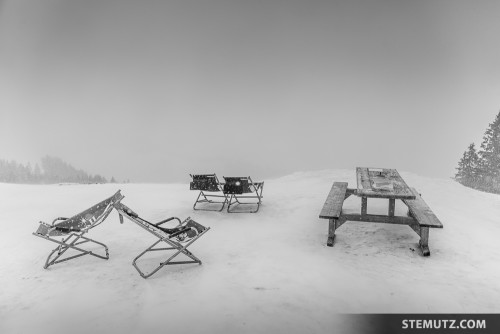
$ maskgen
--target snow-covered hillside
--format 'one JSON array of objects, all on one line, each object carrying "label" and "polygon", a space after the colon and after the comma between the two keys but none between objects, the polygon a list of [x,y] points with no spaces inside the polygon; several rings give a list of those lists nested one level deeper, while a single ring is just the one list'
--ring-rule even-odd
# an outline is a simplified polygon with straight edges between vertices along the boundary
[{"label": "snow-covered hillside", "polygon": [[[71,328],[70,333],[146,333],[160,330],[175,333],[330,333],[332,326],[343,326],[337,315],[341,313],[426,312],[439,313],[500,313],[500,196],[474,191],[447,179],[432,179],[402,172],[405,182],[420,191],[424,199],[442,221],[444,228],[430,230],[430,257],[422,257],[417,244],[420,237],[407,226],[348,222],[338,229],[334,248],[326,247],[328,221],[317,218],[333,181],[348,181],[351,187],[356,185],[354,169],[297,173],[265,182],[263,206],[257,214],[235,214],[191,210],[197,193],[189,190],[188,179],[185,184],[29,185],[0,184],[0,252],[2,256],[0,275],[0,333],[60,333]],[[46,257],[55,244],[33,236],[40,220],[50,223],[56,217],[73,215],[110,196],[119,188],[125,196],[123,202],[148,220],[157,221],[170,216],[191,217],[212,229],[189,249],[203,261],[203,265],[167,266],[147,280],[141,278],[131,264],[131,260],[154,241],[153,236],[129,221],[121,225],[114,211],[102,225],[90,231],[89,236],[108,245],[111,257],[107,261],[87,256],[52,266],[47,271],[42,268]],[[368,211],[386,213],[387,202],[371,200]],[[357,208],[360,199],[351,196],[343,205]],[[403,204],[397,203],[397,213],[404,214]],[[151,266],[163,259],[159,251]]]}]

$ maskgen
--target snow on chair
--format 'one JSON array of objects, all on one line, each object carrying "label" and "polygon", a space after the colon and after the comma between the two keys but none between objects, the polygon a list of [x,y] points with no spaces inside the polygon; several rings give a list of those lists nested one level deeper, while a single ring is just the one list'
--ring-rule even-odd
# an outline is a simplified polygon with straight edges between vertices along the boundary
[{"label": "snow on chair", "polygon": [[[203,264],[195,255],[186,249],[211,228],[205,227],[188,217],[183,221],[176,217],[171,217],[163,220],[157,223],[152,223],[142,218],[136,213],[122,203],[116,203],[115,208],[119,214],[120,222],[123,223],[123,217],[127,218],[141,227],[151,233],[159,239],[136,257],[133,261],[133,265],[143,278],[147,278],[151,276],[164,266],[169,265],[194,263]],[[137,264],[137,260],[147,253],[157,251],[169,251],[173,251],[173,255],[170,256],[158,266],[148,273],[141,270]],[[172,228],[167,228],[159,226],[173,220],[178,220],[178,225]],[[192,260],[180,261],[173,261],[173,259],[182,253]],[[172,247],[158,248],[154,247],[163,241]]]},{"label": "snow on chair", "polygon": [[[32,234],[60,245],[52,251],[47,258],[44,267],[46,269],[52,265],[82,256],[87,255],[91,255],[103,259],[109,259],[108,247],[102,243],[91,239],[84,236],[89,230],[102,223],[113,209],[115,204],[119,203],[124,198],[118,190],[113,196],[70,218],[59,217],[53,220],[52,225],[41,221],[37,231]],[[92,243],[103,247],[106,255],[97,254],[92,250],[88,250],[79,246],[85,243]],[[60,259],[63,254],[70,249],[80,252],[77,254]],[[61,242],[55,237],[62,237]]]},{"label": "snow on chair", "polygon": [[[264,184],[264,182],[253,182],[250,176],[246,177],[224,177],[225,183],[223,189],[224,194],[229,197],[227,212],[247,212],[254,213],[258,211],[260,207],[262,200],[262,195]],[[231,206],[236,207],[240,205],[256,205],[256,209],[252,211],[237,211],[235,210],[231,211]],[[247,199],[254,199],[254,201],[247,201]],[[241,201],[242,198],[245,201]]]},{"label": "snow on chair", "polygon": [[[193,206],[193,210],[216,211],[222,211],[225,205],[228,201],[227,196],[222,192],[223,186],[219,181],[216,174],[207,174],[191,175],[192,179],[190,183],[190,190],[200,190],[199,194]],[[217,210],[212,209],[205,205],[201,208],[195,208],[198,203],[222,204],[221,208]],[[213,198],[217,199],[222,198],[225,200],[221,201],[213,200]],[[215,193],[221,193],[219,194],[213,194]]]}]

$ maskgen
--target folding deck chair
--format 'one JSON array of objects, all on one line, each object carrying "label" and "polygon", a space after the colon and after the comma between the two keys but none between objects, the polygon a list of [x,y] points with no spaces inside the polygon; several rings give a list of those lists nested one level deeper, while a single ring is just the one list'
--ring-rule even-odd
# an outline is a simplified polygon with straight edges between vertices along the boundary
[{"label": "folding deck chair", "polygon": [[[91,255],[103,259],[109,259],[109,255],[107,246],[100,242],[91,239],[83,236],[92,228],[100,224],[105,220],[116,204],[120,202],[123,198],[119,190],[111,197],[70,218],[59,217],[53,220],[52,225],[41,221],[37,231],[32,234],[34,235],[59,244],[48,256],[44,266],[45,269],[52,265],[85,255]],[[103,246],[106,255],[98,254],[91,250],[84,249],[78,246],[88,242]],[[60,259],[63,254],[70,249],[77,250],[79,254]],[[61,242],[54,237],[62,237]]]},{"label": "folding deck chair", "polygon": [[[199,190],[200,192],[193,206],[193,210],[216,211],[222,211],[225,205],[228,201],[227,196],[223,192],[223,185],[219,181],[216,174],[207,174],[193,175],[189,174],[192,178],[192,182],[190,184],[190,190]],[[217,210],[211,209],[207,207],[197,209],[196,206],[199,203],[222,204],[221,208]],[[223,198],[223,201],[212,200],[211,198]],[[213,193],[221,193],[219,194],[211,194]]]},{"label": "folding deck chair", "polygon": [[[232,212],[245,212],[254,213],[258,211],[260,207],[262,200],[262,195],[264,184],[264,182],[253,182],[250,176],[248,177],[224,177],[225,183],[223,187],[223,193],[229,197],[227,211],[231,213]],[[256,205],[256,209],[253,211],[237,211],[235,210],[231,211],[231,206],[234,207],[239,205]],[[249,201],[251,202],[243,201],[239,201],[242,199],[255,199],[258,201]]]},{"label": "folding deck chair", "polygon": [[[171,217],[163,220],[157,223],[152,223],[142,218],[136,213],[122,203],[116,203],[115,208],[119,214],[120,222],[123,223],[123,217],[125,217],[159,238],[159,239],[136,257],[133,261],[133,265],[143,278],[147,278],[151,276],[164,266],[169,265],[194,263],[203,264],[200,260],[186,249],[211,228],[205,227],[188,217],[183,221],[176,217]],[[136,261],[146,253],[156,251],[161,251],[163,250],[174,250],[173,254],[150,272],[146,273],[139,268]],[[160,227],[160,225],[173,220],[178,220],[178,225],[173,228]],[[192,259],[185,261],[173,261],[173,259],[181,253]],[[162,241],[172,247],[160,248],[153,248]]]}]

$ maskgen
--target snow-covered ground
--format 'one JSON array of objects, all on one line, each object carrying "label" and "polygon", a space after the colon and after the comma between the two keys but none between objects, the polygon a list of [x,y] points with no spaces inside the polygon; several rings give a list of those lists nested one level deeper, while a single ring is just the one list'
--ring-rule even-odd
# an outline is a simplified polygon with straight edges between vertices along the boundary
[{"label": "snow-covered ground", "polygon": [[[328,333],[334,328],[340,332],[348,326],[339,313],[500,313],[500,196],[468,189],[449,179],[433,179],[402,172],[402,176],[409,185],[416,188],[443,223],[444,228],[430,230],[430,257],[422,257],[417,244],[420,237],[406,226],[349,222],[339,228],[334,248],[326,247],[328,221],[317,218],[333,181],[348,181],[352,188],[356,184],[354,170],[331,170],[298,173],[265,182],[263,206],[257,214],[235,214],[191,210],[197,193],[189,190],[188,180],[183,184],[29,185],[0,184],[0,252],[2,256],[0,275],[0,333],[144,333],[153,332],[194,333]],[[33,236],[40,220],[50,223],[56,217],[73,215],[111,195],[120,188],[125,196],[123,202],[148,220],[157,221],[170,216],[191,217],[212,229],[189,248],[204,262],[202,266],[194,264],[165,267],[147,280],[141,278],[131,264],[132,259],[154,241],[153,236],[129,221],[121,225],[114,211],[102,225],[92,229],[88,236],[109,245],[110,257],[108,261],[86,256],[53,266],[46,270],[42,268],[46,257],[55,244]],[[387,212],[387,202],[371,200],[368,205],[371,212]],[[359,199],[352,195],[343,205],[354,208],[359,206]],[[142,265],[155,265],[163,258],[158,251],[157,257]],[[397,203],[397,213],[404,214],[403,203]]]}]

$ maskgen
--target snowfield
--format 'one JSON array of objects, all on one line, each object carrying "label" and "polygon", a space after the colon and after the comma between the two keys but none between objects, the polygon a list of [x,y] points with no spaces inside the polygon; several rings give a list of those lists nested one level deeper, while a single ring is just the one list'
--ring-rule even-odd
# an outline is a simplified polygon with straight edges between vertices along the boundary
[{"label": "snowfield", "polygon": [[[351,325],[338,314],[346,313],[500,313],[500,196],[468,189],[450,179],[432,179],[404,172],[400,173],[408,185],[416,188],[444,225],[444,229],[431,229],[429,241],[431,257],[422,257],[418,245],[419,236],[408,226],[348,222],[338,229],[334,247],[326,247],[328,221],[318,217],[333,181],[348,181],[350,187],[356,187],[355,169],[303,172],[265,181],[263,205],[257,214],[235,214],[191,210],[198,192],[189,191],[188,178],[184,184],[27,185],[0,184],[0,252],[2,256],[0,275],[0,333],[148,333],[152,332],[191,333],[315,333],[348,332]],[[121,225],[115,210],[102,225],[90,231],[89,237],[108,244],[110,260],[86,256],[43,269],[46,256],[57,244],[32,236],[40,220],[50,223],[56,217],[73,215],[114,194],[119,188],[125,197],[122,202],[153,223],[170,216],[189,217],[212,229],[189,248],[204,263],[165,267],[149,279],[142,279],[131,264],[133,258],[156,240],[151,234],[127,220]],[[387,201],[368,200],[368,212],[387,213]],[[155,265],[165,258],[158,252],[141,265]],[[359,208],[359,198],[351,196],[343,206]],[[396,202],[396,214],[405,214],[404,204]]]}]

